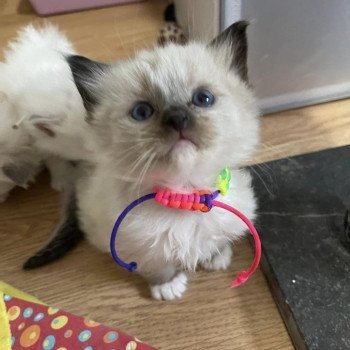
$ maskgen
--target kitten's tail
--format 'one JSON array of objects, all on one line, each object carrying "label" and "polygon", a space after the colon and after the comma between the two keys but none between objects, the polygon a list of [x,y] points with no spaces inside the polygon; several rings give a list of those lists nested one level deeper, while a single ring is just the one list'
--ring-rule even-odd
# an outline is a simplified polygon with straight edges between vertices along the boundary
[{"label": "kitten's tail", "polygon": [[63,217],[63,219],[57,227],[52,238],[48,243],[25,262],[22,269],[28,270],[38,268],[54,261],[62,257],[68,252],[76,247],[81,240],[83,239],[84,235],[80,229],[77,214],[77,208],[75,195],[71,194],[67,203]]},{"label": "kitten's tail", "polygon": [[181,45],[185,45],[188,41],[188,39],[184,33],[183,29],[177,24],[176,14],[175,7],[174,3],[170,3],[167,7],[164,12],[164,18],[166,25],[160,31],[158,37],[157,42],[159,46],[165,46],[170,43],[175,43]]}]

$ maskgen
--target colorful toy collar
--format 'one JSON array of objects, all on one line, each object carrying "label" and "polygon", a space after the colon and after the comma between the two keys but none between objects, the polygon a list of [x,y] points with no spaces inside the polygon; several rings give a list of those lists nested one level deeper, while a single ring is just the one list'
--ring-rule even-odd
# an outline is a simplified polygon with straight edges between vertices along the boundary
[{"label": "colorful toy collar", "polygon": [[174,192],[169,189],[164,189],[154,188],[154,192],[141,197],[129,204],[120,215],[116,221],[111,235],[110,244],[111,255],[117,264],[133,273],[137,268],[137,262],[125,263],[118,255],[116,249],[116,241],[117,233],[122,222],[130,211],[140,204],[148,200],[154,199],[157,203],[170,208],[184,210],[208,212],[214,207],[218,207],[231,212],[242,220],[246,225],[250,231],[254,239],[255,247],[255,256],[252,264],[248,270],[240,272],[232,283],[231,287],[236,287],[245,282],[258,266],[261,258],[261,244],[258,233],[251,221],[243,214],[236,209],[222,202],[215,200],[220,194],[225,196],[230,186],[231,174],[229,168],[225,168],[220,173],[217,180],[217,190],[213,192],[205,190],[193,190],[191,194],[186,194]]}]

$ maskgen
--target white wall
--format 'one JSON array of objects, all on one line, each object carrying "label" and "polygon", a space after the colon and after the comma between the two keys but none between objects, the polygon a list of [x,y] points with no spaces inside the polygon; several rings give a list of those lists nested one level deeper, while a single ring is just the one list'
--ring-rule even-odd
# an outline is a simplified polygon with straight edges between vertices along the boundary
[{"label": "white wall", "polygon": [[226,27],[239,18],[249,19],[252,24],[248,30],[249,38],[249,73],[251,81],[254,86],[262,108],[265,112],[269,112],[294,107],[350,96],[350,0],[227,0],[222,2],[222,26]]}]

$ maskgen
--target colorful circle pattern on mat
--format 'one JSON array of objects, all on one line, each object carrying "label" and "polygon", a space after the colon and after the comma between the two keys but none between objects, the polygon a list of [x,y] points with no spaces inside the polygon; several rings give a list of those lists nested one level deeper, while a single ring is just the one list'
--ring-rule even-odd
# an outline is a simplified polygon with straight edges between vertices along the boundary
[{"label": "colorful circle pattern on mat", "polygon": [[94,321],[86,318],[84,320],[84,324],[88,327],[96,327],[100,325],[100,323]]},{"label": "colorful circle pattern on mat", "polygon": [[85,330],[80,333],[78,338],[80,342],[84,342],[88,341],[91,337],[92,334],[91,331],[87,330]]},{"label": "colorful circle pattern on mat", "polygon": [[109,331],[111,332],[106,333],[104,337],[103,336],[103,341],[106,343],[111,343],[118,339],[118,333],[113,331]]},{"label": "colorful circle pattern on mat", "polygon": [[10,295],[4,294],[4,301],[10,301],[12,298]]},{"label": "colorful circle pattern on mat", "polygon": [[64,333],[64,337],[66,338],[70,338],[72,336],[73,332],[73,331],[69,329],[70,330],[68,330]]},{"label": "colorful circle pattern on mat", "polygon": [[39,313],[34,317],[34,321],[37,322],[41,321],[44,317],[44,314],[43,313]]},{"label": "colorful circle pattern on mat", "polygon": [[30,326],[24,330],[20,337],[20,345],[25,348],[28,348],[36,344],[40,337],[41,330],[39,326],[37,325],[34,325]]},{"label": "colorful circle pattern on mat", "polygon": [[126,347],[126,350],[136,350],[137,348],[137,343],[134,341],[132,341],[128,343]]},{"label": "colorful circle pattern on mat", "polygon": [[23,312],[23,316],[24,318],[28,318],[32,316],[33,312],[33,309],[31,307],[27,307]]},{"label": "colorful circle pattern on mat", "polygon": [[68,317],[64,315],[63,315],[55,318],[51,323],[51,328],[57,330],[62,328],[66,325],[68,321]]},{"label": "colorful circle pattern on mat", "polygon": [[73,315],[55,308],[50,308],[44,305],[29,302],[13,297],[5,302],[11,331],[11,348],[16,350],[20,349],[27,350],[118,350],[155,350],[143,344],[134,338],[105,326],[89,319]]},{"label": "colorful circle pattern on mat", "polygon": [[57,313],[59,310],[59,309],[53,307],[49,307],[47,311],[47,312],[49,315],[53,315]]},{"label": "colorful circle pattern on mat", "polygon": [[11,322],[12,321],[16,320],[19,316],[21,311],[19,307],[17,306],[12,306],[12,307],[8,309],[8,318]]},{"label": "colorful circle pattern on mat", "polygon": [[54,347],[56,343],[56,340],[54,336],[52,335],[48,335],[50,336],[47,336],[43,342],[43,350],[52,350]]}]

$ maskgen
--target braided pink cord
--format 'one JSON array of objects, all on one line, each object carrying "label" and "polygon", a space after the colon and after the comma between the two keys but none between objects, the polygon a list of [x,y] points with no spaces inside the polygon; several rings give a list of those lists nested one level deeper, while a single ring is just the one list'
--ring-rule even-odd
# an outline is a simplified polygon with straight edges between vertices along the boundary
[{"label": "braided pink cord", "polygon": [[156,194],[155,201],[162,205],[170,208],[188,210],[194,211],[196,210],[206,212],[211,209],[211,201],[215,195],[209,191],[195,190],[190,194],[184,194],[172,191],[168,189],[161,189],[155,188],[154,190]]},{"label": "braided pink cord", "polygon": [[244,283],[254,272],[257,268],[260,262],[261,256],[261,242],[257,231],[252,223],[246,216],[236,209],[226,204],[216,200],[213,201],[213,206],[219,207],[228,211],[232,213],[241,219],[246,225],[250,231],[254,239],[255,249],[255,256],[253,262],[248,270],[242,271],[238,274],[233,282],[232,281],[231,287],[236,287]]}]

